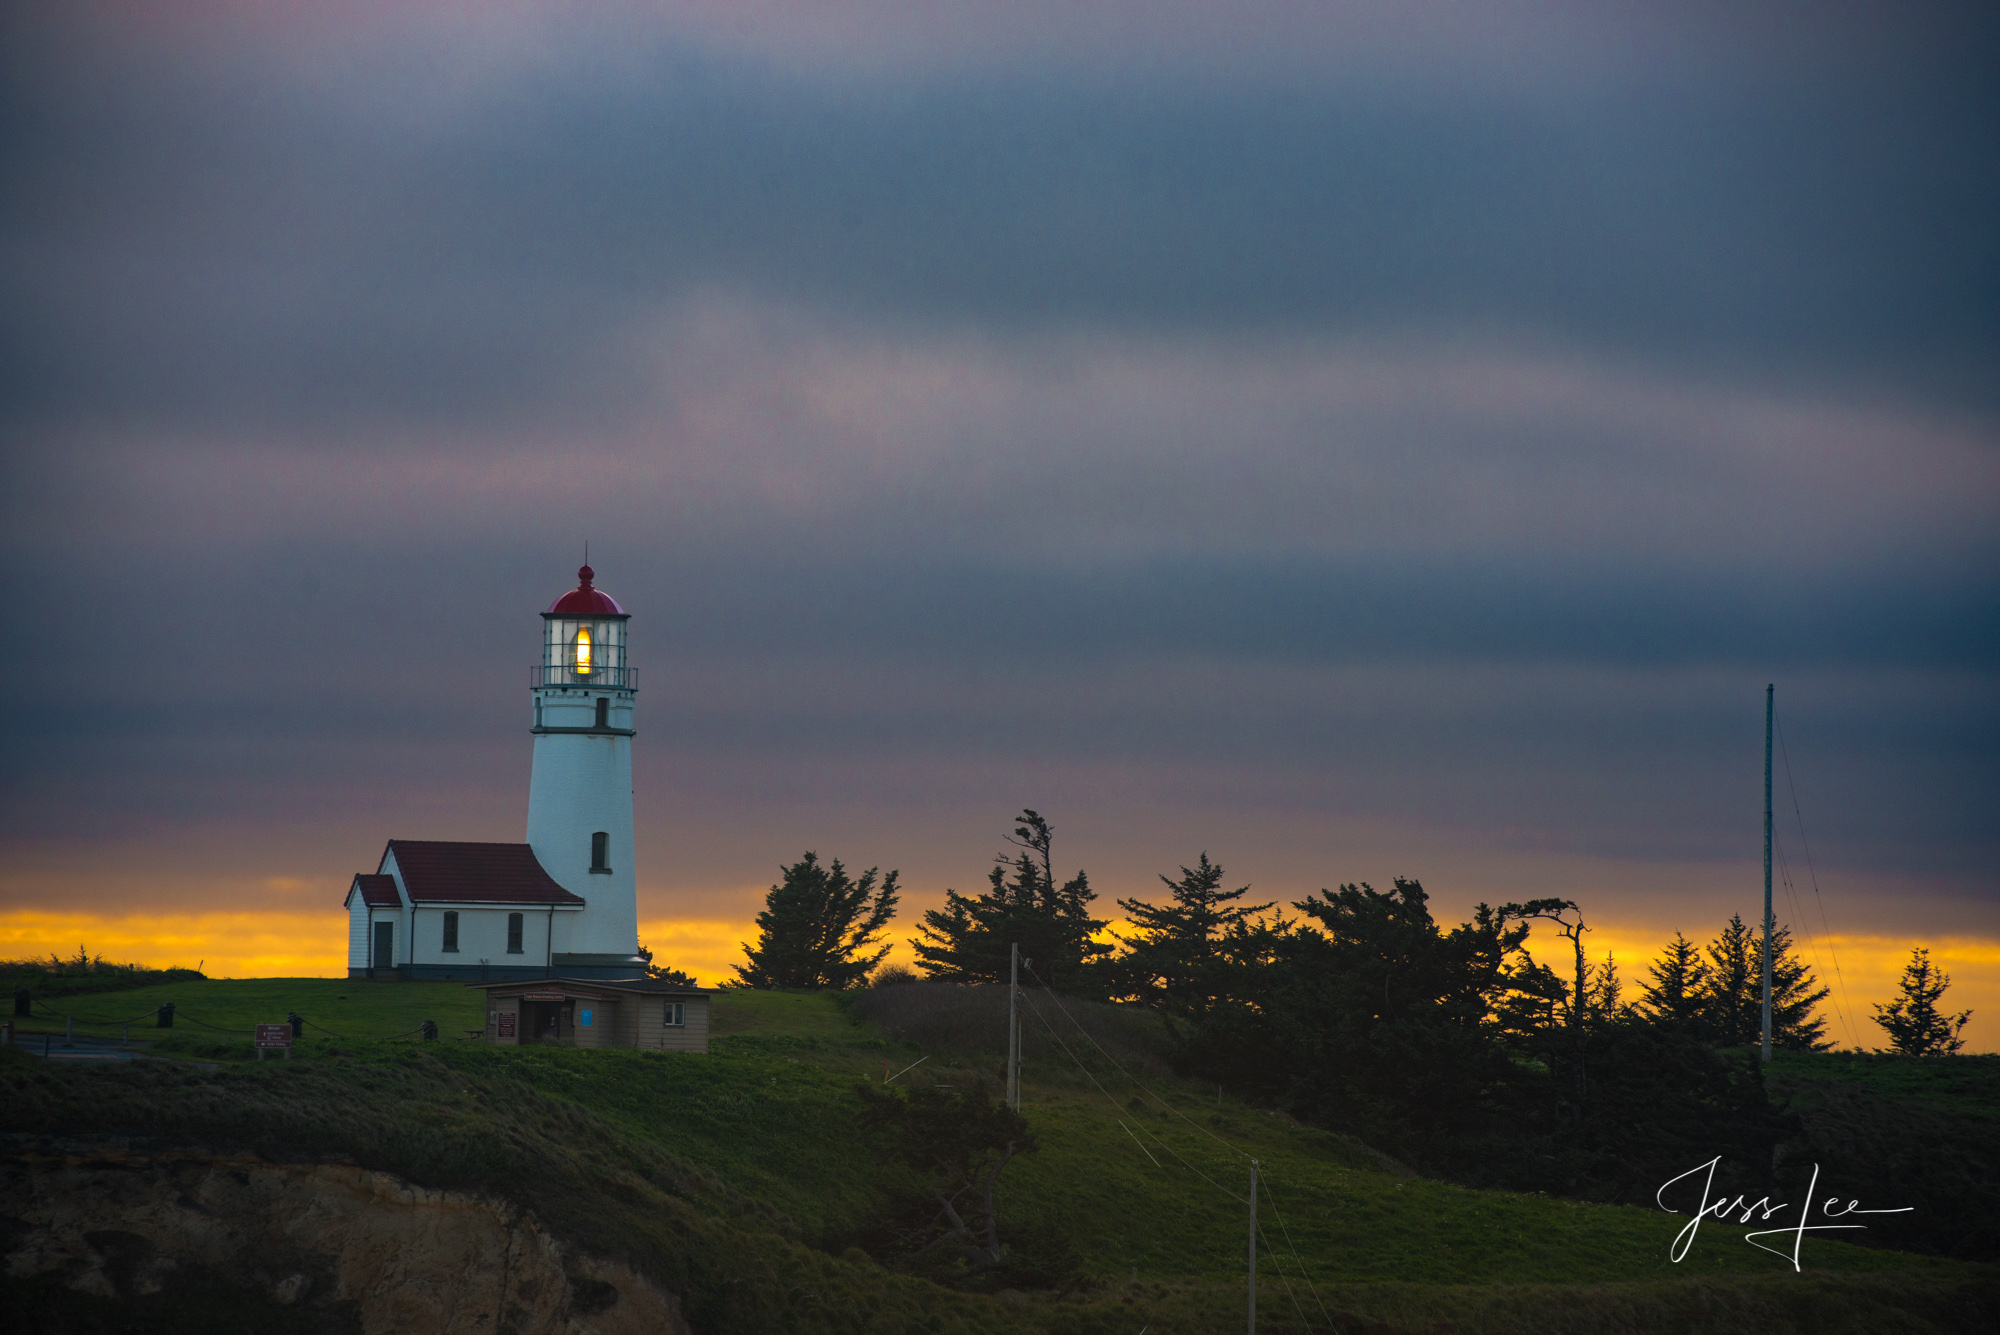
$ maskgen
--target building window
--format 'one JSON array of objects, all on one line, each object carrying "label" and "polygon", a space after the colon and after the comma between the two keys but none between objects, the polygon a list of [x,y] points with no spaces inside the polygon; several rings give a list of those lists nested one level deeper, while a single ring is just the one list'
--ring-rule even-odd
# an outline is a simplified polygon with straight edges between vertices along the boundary
[{"label": "building window", "polygon": [[590,872],[595,873],[609,873],[611,869],[608,862],[608,833],[599,831],[591,835],[591,861]]},{"label": "building window", "polygon": [[684,1002],[664,1002],[663,1006],[664,1012],[664,1023],[666,1027],[685,1027],[685,1021]]},{"label": "building window", "polygon": [[516,912],[508,914],[507,943],[507,954],[523,954],[523,934],[524,914]]},{"label": "building window", "polygon": [[442,952],[447,953],[458,953],[458,937],[459,915],[456,911],[445,911],[443,915],[442,940]]},{"label": "building window", "polygon": [[607,697],[598,697],[595,703],[595,728],[604,729],[610,727],[609,714],[610,701]]}]

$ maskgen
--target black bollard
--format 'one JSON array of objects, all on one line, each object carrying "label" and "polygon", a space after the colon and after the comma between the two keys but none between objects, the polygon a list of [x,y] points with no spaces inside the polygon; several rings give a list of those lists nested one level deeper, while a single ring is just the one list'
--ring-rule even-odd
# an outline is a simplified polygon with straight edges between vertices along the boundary
[{"label": "black bollard", "polygon": [[32,1005],[32,995],[28,989],[18,989],[14,995],[14,1016],[19,1017],[31,1017]]},{"label": "black bollard", "polygon": [[157,1028],[172,1028],[175,1007],[175,1003],[168,1002],[162,1004],[157,1010]]},{"label": "black bollard", "polygon": [[296,1011],[289,1013],[287,1018],[292,1030],[294,1039],[303,1037],[304,1018]]},{"label": "black bollard", "polygon": [[438,1038],[438,1027],[434,1020],[427,1020],[422,1024],[422,1039],[427,1040],[434,1040]]}]

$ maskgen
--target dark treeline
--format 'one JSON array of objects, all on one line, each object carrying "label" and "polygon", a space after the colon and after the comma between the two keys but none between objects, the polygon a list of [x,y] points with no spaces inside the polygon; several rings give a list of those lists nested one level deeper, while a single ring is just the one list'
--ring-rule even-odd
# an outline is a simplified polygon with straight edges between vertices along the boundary
[{"label": "dark treeline", "polygon": [[[1753,1046],[1761,1039],[1761,937],[1736,916],[1702,946],[1678,934],[1629,988],[1610,959],[1590,960],[1583,908],[1562,898],[1477,906],[1468,922],[1438,923],[1420,882],[1399,877],[1387,891],[1349,883],[1285,905],[1252,902],[1206,854],[1162,880],[1163,895],[1117,901],[1131,927],[1111,945],[1085,873],[1059,878],[1049,821],[1025,810],[980,894],[947,891],[945,906],[923,913],[912,947],[928,981],[968,984],[1006,982],[1012,944],[1027,958],[1022,982],[1097,1001],[1145,1004],[1167,1021],[1176,1069],[1307,1121],[1353,1135],[1425,1172],[1469,1183],[1651,1205],[1661,1184],[1718,1155],[1717,1191],[1772,1192],[1781,1164],[1807,1150],[1798,1120],[1772,1105]],[[1827,997],[1781,927],[1773,933],[1773,1044],[1795,1052],[1830,1048],[1815,1008]],[[1905,1002],[1883,1024],[1904,1052],[1948,1052],[1964,1017],[1938,1013],[1935,972],[1905,982]],[[843,901],[849,918],[822,930],[818,939],[874,940],[886,920],[854,884]],[[1558,960],[1537,961],[1527,943],[1534,924],[1548,924],[1564,939]],[[767,940],[751,958],[773,954]]]}]

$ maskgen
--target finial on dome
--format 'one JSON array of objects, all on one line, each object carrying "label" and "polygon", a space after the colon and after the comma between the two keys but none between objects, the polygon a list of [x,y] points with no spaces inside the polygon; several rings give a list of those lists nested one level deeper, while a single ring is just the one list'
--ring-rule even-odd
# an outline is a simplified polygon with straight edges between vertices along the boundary
[{"label": "finial on dome", "polygon": [[609,594],[595,588],[593,583],[595,572],[587,561],[578,570],[578,585],[564,593],[552,603],[544,614],[548,616],[562,615],[588,617],[622,617],[627,614]]}]

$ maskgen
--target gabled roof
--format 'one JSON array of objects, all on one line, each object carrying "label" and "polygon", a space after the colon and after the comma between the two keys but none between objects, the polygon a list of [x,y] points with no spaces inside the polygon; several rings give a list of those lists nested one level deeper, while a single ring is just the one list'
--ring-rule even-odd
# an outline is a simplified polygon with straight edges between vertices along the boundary
[{"label": "gabled roof", "polygon": [[583,908],[587,901],[563,888],[549,876],[527,844],[390,840],[384,858],[384,866],[391,855],[412,903],[514,904]]},{"label": "gabled roof", "polygon": [[378,874],[357,873],[342,907],[349,907],[356,892],[361,894],[364,904],[369,907],[401,907],[401,901],[393,876]]}]

